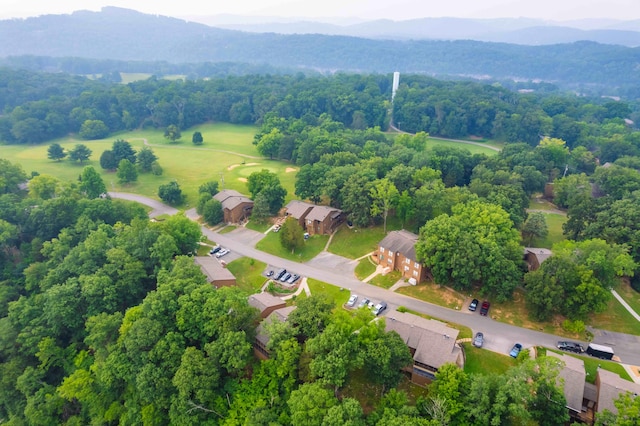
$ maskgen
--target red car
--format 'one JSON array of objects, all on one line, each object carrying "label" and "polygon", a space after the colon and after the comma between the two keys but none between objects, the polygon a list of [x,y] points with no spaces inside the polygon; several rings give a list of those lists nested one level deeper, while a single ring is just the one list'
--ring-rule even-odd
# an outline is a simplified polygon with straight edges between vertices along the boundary
[{"label": "red car", "polygon": [[490,305],[491,304],[487,301],[483,301],[480,311],[480,315],[485,316],[487,315]]}]

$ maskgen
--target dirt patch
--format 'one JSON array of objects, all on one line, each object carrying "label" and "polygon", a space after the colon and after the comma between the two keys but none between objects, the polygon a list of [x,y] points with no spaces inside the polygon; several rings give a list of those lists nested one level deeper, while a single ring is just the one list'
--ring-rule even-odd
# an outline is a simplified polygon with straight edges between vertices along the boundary
[{"label": "dirt patch", "polygon": [[253,166],[258,165],[261,163],[257,163],[253,162],[254,163],[249,163],[243,164],[246,166]]},{"label": "dirt patch", "polygon": [[297,169],[296,168],[288,167],[285,169],[285,173],[288,173],[297,171]]},{"label": "dirt patch", "polygon": [[234,169],[235,168],[240,166],[240,164],[234,164],[229,166],[228,165],[227,170],[229,170],[229,171]]},{"label": "dirt patch", "polygon": [[245,183],[247,182],[247,178],[240,177],[239,179],[238,177],[238,180]]}]

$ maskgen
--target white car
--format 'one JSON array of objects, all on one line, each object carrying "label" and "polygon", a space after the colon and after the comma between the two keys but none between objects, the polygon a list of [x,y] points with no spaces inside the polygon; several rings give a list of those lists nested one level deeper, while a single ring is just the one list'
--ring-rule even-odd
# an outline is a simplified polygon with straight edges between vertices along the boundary
[{"label": "white car", "polygon": [[230,250],[226,249],[221,249],[220,251],[215,254],[215,255],[217,258],[221,258],[222,257],[230,252]]},{"label": "white car", "polygon": [[349,307],[353,307],[356,304],[358,297],[357,295],[351,295],[347,303],[348,308]]}]

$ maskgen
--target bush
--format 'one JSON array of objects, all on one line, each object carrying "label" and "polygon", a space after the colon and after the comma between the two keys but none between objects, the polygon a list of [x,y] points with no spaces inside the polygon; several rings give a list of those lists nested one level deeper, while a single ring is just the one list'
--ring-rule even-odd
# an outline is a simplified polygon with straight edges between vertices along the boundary
[{"label": "bush", "polygon": [[581,334],[584,333],[585,329],[585,325],[583,321],[579,320],[572,321],[570,320],[565,320],[562,325],[562,328],[567,331],[570,332],[577,334]]},{"label": "bush", "polygon": [[160,185],[158,192],[159,197],[165,202],[169,204],[180,204],[183,199],[182,192],[179,185],[175,180],[164,185]]}]

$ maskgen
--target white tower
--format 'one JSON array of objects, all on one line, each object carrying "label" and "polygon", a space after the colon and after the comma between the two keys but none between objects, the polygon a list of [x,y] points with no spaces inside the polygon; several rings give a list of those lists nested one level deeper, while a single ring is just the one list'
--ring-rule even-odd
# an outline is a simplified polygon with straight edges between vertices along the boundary
[{"label": "white tower", "polygon": [[392,102],[393,102],[396,92],[399,86],[399,82],[400,74],[399,72],[394,72],[393,75],[392,94]]}]

